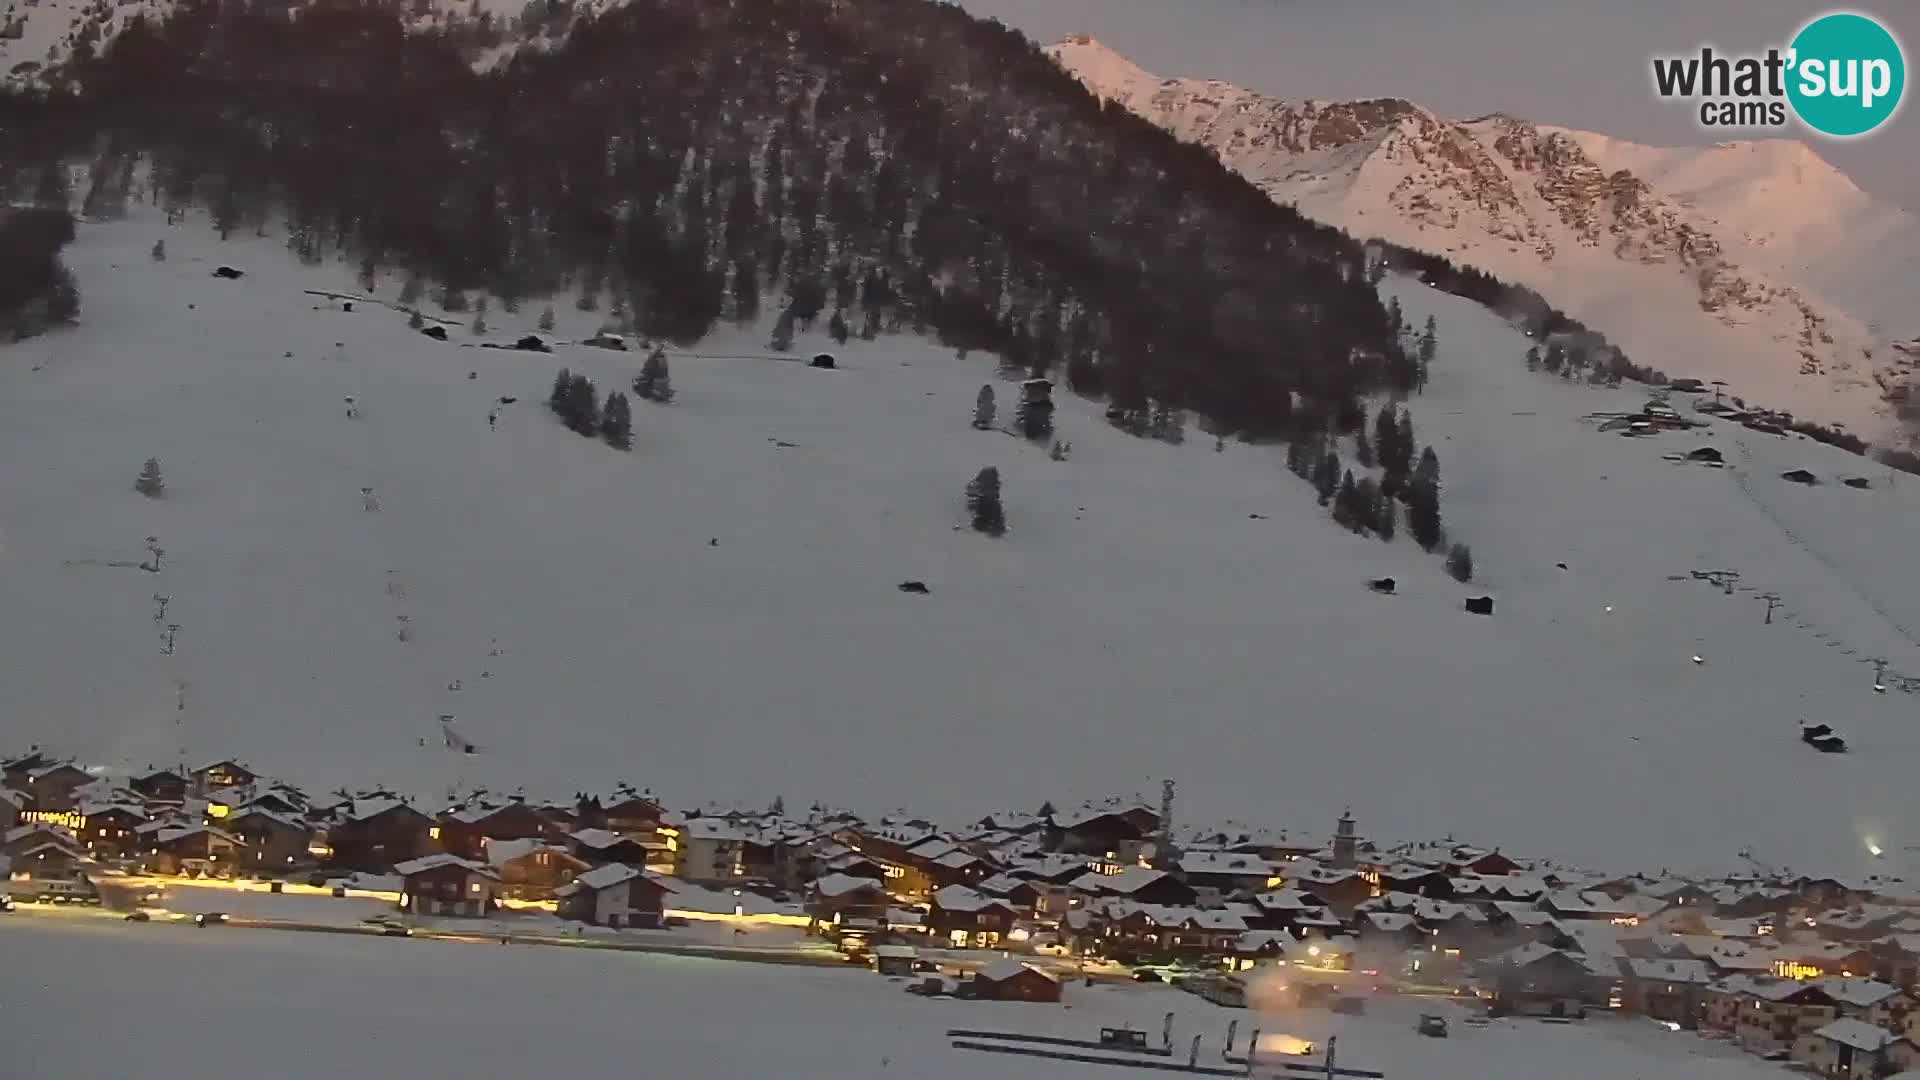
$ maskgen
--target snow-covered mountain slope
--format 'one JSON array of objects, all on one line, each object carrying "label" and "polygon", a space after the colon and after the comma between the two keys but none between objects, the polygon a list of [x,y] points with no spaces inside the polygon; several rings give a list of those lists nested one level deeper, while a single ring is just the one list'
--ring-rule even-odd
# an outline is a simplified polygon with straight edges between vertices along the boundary
[{"label": "snow-covered mountain slope", "polygon": [[[560,365],[623,387],[640,357],[577,346],[546,355],[474,347],[530,330],[538,305],[436,343],[384,305],[340,306],[305,289],[355,290],[345,267],[301,268],[275,239],[219,240],[201,221],[173,227],[138,217],[83,227],[69,258],[84,295],[81,327],[0,349],[0,690],[5,736],[123,767],[234,755],[314,789],[384,781],[434,800],[453,782],[557,796],[632,779],[683,805],[711,799],[909,808],[947,818],[1179,783],[1183,821],[1244,820],[1319,830],[1347,804],[1381,840],[1456,837],[1619,868],[1739,867],[1743,847],[1776,864],[1863,872],[1865,836],[1897,853],[1920,816],[1913,696],[1871,691],[1873,656],[1919,676],[1920,587],[1902,565],[1920,522],[1920,482],[1855,491],[1836,482],[1870,466],[1831,448],[1726,429],[1637,441],[1595,432],[1580,416],[1638,399],[1523,372],[1524,338],[1477,306],[1390,278],[1413,319],[1437,316],[1440,347],[1429,391],[1412,403],[1418,437],[1437,446],[1451,531],[1476,549],[1483,581],[1462,587],[1407,541],[1360,540],[1335,526],[1270,447],[1139,441],[1106,426],[1095,404],[1063,400],[1058,426],[1071,460],[968,424],[991,365],[910,338],[850,344],[835,371],[764,359],[764,334],[739,332],[673,358],[674,405],[637,404],[631,454],[568,433],[543,407]],[[1001,468],[1011,534],[995,541],[962,529],[961,487],[984,465]],[[1853,741],[1853,754],[1817,755],[1796,738],[1802,716],[1830,723]],[[167,497],[143,499],[131,484],[147,456],[163,463]],[[1726,451],[1728,471],[1661,460],[1706,443]],[[439,747],[442,713],[483,748],[469,757]],[[1742,574],[1732,595],[1689,576],[1703,568]],[[562,303],[562,337],[581,338],[596,324]],[[1485,592],[1499,603],[1492,619],[1464,613],[1461,599]],[[158,575],[137,570],[149,536],[166,552]],[[1803,489],[1778,477],[1797,466],[1829,482]],[[1391,575],[1400,594],[1375,595],[1366,580]],[[1758,594],[1782,598],[1769,626]]]},{"label": "snow-covered mountain slope", "polygon": [[1653,148],[1500,115],[1457,121],[1398,98],[1345,102],[1276,100],[1223,82],[1159,78],[1083,34],[1049,47],[1050,54],[1099,96],[1120,103],[1188,140],[1206,145],[1273,197],[1352,232],[1447,256],[1532,288],[1622,345],[1637,362],[1679,376],[1726,379],[1749,400],[1878,433],[1920,359],[1892,345],[1920,338],[1920,315],[1911,304],[1912,282],[1920,269],[1920,217],[1874,201],[1802,143],[1780,140],[1680,149]]}]

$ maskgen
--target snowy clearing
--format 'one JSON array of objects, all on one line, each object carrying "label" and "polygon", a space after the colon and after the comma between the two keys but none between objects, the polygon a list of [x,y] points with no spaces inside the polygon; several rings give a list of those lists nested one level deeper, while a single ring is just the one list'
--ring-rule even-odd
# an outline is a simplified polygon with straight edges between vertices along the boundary
[{"label": "snowy clearing", "polygon": [[[1411,404],[1417,436],[1438,448],[1450,530],[1475,548],[1481,581],[1462,587],[1408,542],[1360,540],[1334,526],[1272,448],[1136,441],[1107,427],[1097,406],[1063,395],[1058,425],[1072,460],[967,423],[992,363],[909,338],[840,347],[837,371],[757,358],[765,334],[730,331],[673,360],[674,405],[636,403],[632,454],[569,434],[543,407],[560,365],[623,389],[642,357],[577,346],[548,355],[478,348],[462,323],[443,344],[407,330],[403,314],[362,302],[350,313],[304,289],[356,290],[346,267],[300,268],[279,243],[136,219],[84,227],[69,258],[84,292],[82,327],[0,350],[0,603],[9,737],[123,768],[233,756],[313,790],[385,782],[433,801],[455,784],[554,796],[631,779],[675,804],[822,800],[872,812],[897,806],[948,819],[1180,782],[1183,821],[1242,820],[1321,832],[1346,804],[1385,841],[1453,835],[1517,852],[1631,869],[1744,868],[1737,851],[1803,870],[1863,873],[1867,837],[1899,854],[1920,811],[1911,694],[1872,692],[1874,656],[1919,677],[1920,589],[1903,565],[1920,522],[1920,483],[1825,447],[1725,427],[1635,440],[1597,432],[1580,417],[1645,397],[1571,387],[1521,367],[1527,340],[1473,305],[1400,283],[1410,320],[1439,319],[1434,383]],[[961,487],[985,464],[1002,472],[1011,533],[997,542],[962,529]],[[1817,756],[1796,738],[1803,716],[1833,724],[1855,752]],[[489,315],[494,344],[534,329],[539,303]],[[149,455],[165,468],[165,499],[134,494],[133,477]],[[1699,444],[1726,451],[1724,471],[1661,459]],[[560,298],[561,338],[583,338],[599,324]],[[440,714],[482,747],[474,756],[441,748]],[[1732,595],[1687,575],[1700,568],[1739,571]],[[150,535],[166,553],[160,574],[131,569]],[[1780,791],[1819,790],[1819,813],[1788,809]],[[1499,602],[1494,618],[1464,614],[1461,600],[1485,593]],[[1800,466],[1826,482],[1806,489],[1778,477]],[[1364,588],[1380,575],[1400,580],[1393,598]],[[1016,388],[997,382],[1004,422]],[[1762,592],[1782,600],[1766,626]]]},{"label": "snowy clearing", "polygon": [[1390,1080],[1476,1080],[1488,1076],[1552,1075],[1570,1080],[1683,1075],[1693,1080],[1755,1080],[1778,1071],[1714,1044],[1641,1021],[1604,1019],[1577,1026],[1514,1022],[1477,1030],[1457,1023],[1449,1040],[1425,1039],[1413,1033],[1415,1015],[1447,1006],[1379,998],[1363,1018],[1306,1009],[1276,1013],[1220,1009],[1168,987],[1068,986],[1063,1005],[924,1000],[901,992],[904,982],[857,971],[817,971],[678,957],[534,947],[115,924],[29,923],[0,920],[0,944],[12,972],[0,1036],[39,1033],[56,1037],[9,1038],[8,1065],[22,1076],[57,1074],[75,1064],[75,1017],[112,1018],[113,1037],[87,1040],[80,1059],[91,1073],[173,1079],[205,1075],[212,1029],[221,1059],[290,1080],[372,1071],[420,1080],[547,1074],[562,1060],[571,1071],[672,1077],[895,1078],[906,1080],[1051,1080],[1161,1074],[951,1049],[944,1032],[955,1026],[1094,1039],[1100,1027],[1130,1025],[1158,1042],[1165,1012],[1175,1012],[1173,1043],[1181,1062],[1194,1035],[1202,1036],[1201,1061],[1217,1065],[1229,1021],[1237,1021],[1241,1046],[1254,1028],[1319,1042],[1335,1034],[1340,1066],[1384,1071]]}]

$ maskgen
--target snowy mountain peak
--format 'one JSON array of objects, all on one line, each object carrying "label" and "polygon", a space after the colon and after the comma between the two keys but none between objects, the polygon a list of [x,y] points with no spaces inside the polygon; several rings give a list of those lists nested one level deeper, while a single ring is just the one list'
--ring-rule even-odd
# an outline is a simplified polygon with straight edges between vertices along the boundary
[{"label": "snowy mountain peak", "polygon": [[1920,270],[1920,218],[1876,202],[1803,142],[1772,139],[1683,148],[1658,148],[1500,113],[1459,121],[1397,97],[1340,102],[1276,99],[1225,82],[1160,78],[1091,38],[1075,36],[1048,49],[1051,56],[1099,96],[1125,106],[1189,141],[1209,146],[1273,198],[1352,232],[1447,256],[1533,288],[1655,368],[1726,380],[1749,398],[1866,430],[1887,420],[1917,371],[1913,355],[1891,346],[1920,334],[1920,324],[1894,286]]}]

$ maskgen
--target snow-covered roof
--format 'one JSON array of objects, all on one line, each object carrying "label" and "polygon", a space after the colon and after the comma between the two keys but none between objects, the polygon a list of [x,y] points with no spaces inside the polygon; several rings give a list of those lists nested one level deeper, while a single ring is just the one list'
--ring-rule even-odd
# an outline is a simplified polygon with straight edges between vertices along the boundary
[{"label": "snow-covered roof", "polygon": [[375,798],[352,800],[352,811],[346,818],[350,821],[365,821],[398,808],[409,806],[400,799]]},{"label": "snow-covered roof", "polygon": [[1637,978],[1648,981],[1660,981],[1693,985],[1705,985],[1713,980],[1712,967],[1703,960],[1682,959],[1633,958],[1626,961],[1631,973]]},{"label": "snow-covered roof", "polygon": [[474,873],[491,878],[497,878],[496,874],[488,867],[479,863],[447,853],[437,853],[427,856],[395,864],[393,868],[394,872],[402,876],[411,876],[421,873],[450,866],[458,866]]},{"label": "snow-covered roof", "polygon": [[1279,890],[1257,894],[1253,898],[1253,903],[1268,911],[1303,911],[1321,908],[1325,906],[1319,899],[1299,889],[1290,887]]},{"label": "snow-covered roof", "polygon": [[621,834],[601,828],[586,828],[573,831],[570,835],[570,839],[581,846],[596,849],[602,849],[613,846],[626,838]]},{"label": "snow-covered roof", "polygon": [[1147,867],[1132,866],[1122,870],[1119,874],[1106,875],[1090,872],[1074,880],[1073,885],[1085,891],[1100,892],[1122,895],[1130,895],[1167,877],[1166,872]]},{"label": "snow-covered roof", "polygon": [[748,839],[747,834],[738,826],[721,818],[711,817],[689,818],[681,829],[683,839],[695,839],[715,841],[743,841]]},{"label": "snow-covered roof", "polygon": [[156,838],[159,843],[166,844],[203,834],[235,844],[242,843],[239,839],[224,830],[204,825],[166,827],[159,830]]},{"label": "snow-covered roof", "polygon": [[619,863],[611,863],[578,875],[572,883],[584,889],[596,891],[615,886],[641,876],[641,870]]},{"label": "snow-covered roof", "polygon": [[837,873],[823,876],[814,882],[814,888],[821,897],[836,897],[849,894],[861,889],[881,890],[880,882],[870,878],[851,876]]},{"label": "snow-covered roof", "polygon": [[1245,931],[1248,927],[1242,915],[1222,909],[1194,909],[1180,924],[1194,929],[1228,931]]},{"label": "snow-covered roof", "polygon": [[1863,1051],[1875,1051],[1896,1040],[1897,1036],[1878,1026],[1851,1018],[1842,1018],[1833,1021],[1813,1032],[1816,1037],[1827,1039]]},{"label": "snow-covered roof", "polygon": [[967,851],[959,849],[954,849],[933,859],[934,864],[950,869],[963,869],[969,866],[983,864],[983,860]]},{"label": "snow-covered roof", "polygon": [[1052,981],[1058,981],[1056,977],[1043,970],[1011,957],[1006,957],[995,961],[978,970],[976,974],[980,978],[990,981],[999,982],[1013,977],[1025,971],[1029,971],[1039,974]]},{"label": "snow-covered roof", "polygon": [[1869,1008],[1901,993],[1900,988],[1880,981],[1864,978],[1827,978],[1816,981],[1812,984],[1837,1001],[1854,1007]]},{"label": "snow-covered roof", "polygon": [[25,804],[27,796],[23,793],[4,787],[0,787],[0,802],[4,802],[17,809]]},{"label": "snow-covered roof", "polygon": [[1012,875],[1006,872],[1001,872],[981,880],[974,885],[975,890],[994,895],[1006,895],[1027,884],[1027,880]]},{"label": "snow-covered roof", "polygon": [[1387,932],[1399,932],[1415,926],[1415,920],[1411,915],[1388,912],[1372,912],[1364,916],[1365,922],[1375,930]]},{"label": "snow-covered roof", "polygon": [[1188,851],[1179,858],[1178,867],[1181,872],[1189,874],[1246,876],[1269,877],[1274,873],[1273,864],[1256,855],[1238,852],[1216,851]]},{"label": "snow-covered roof", "polygon": [[984,894],[962,885],[950,885],[935,892],[932,896],[932,901],[944,910],[958,912],[975,912],[996,906],[1005,907],[1005,901]]},{"label": "snow-covered roof", "polygon": [[520,838],[522,839],[489,840],[484,846],[487,863],[491,866],[500,867],[513,860],[538,850],[553,846],[537,838]]}]

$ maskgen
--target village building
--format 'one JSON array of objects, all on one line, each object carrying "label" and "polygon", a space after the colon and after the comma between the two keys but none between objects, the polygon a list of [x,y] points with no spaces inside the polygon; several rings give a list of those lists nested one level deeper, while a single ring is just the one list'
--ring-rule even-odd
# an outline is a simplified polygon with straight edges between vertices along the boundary
[{"label": "village building", "polygon": [[223,828],[238,839],[244,847],[241,860],[247,870],[262,873],[278,871],[309,861],[313,829],[299,817],[252,804],[225,818]]},{"label": "village building", "polygon": [[652,928],[663,924],[666,899],[672,890],[661,878],[637,868],[620,864],[606,864],[581,873],[570,882],[557,888],[557,912],[561,918],[614,928]]},{"label": "village building", "polygon": [[440,848],[448,853],[476,861],[484,859],[486,842],[492,840],[539,839],[556,843],[565,841],[566,832],[559,824],[522,800],[514,799],[501,804],[474,803],[454,808],[437,815]]},{"label": "village building", "polygon": [[913,976],[918,960],[918,951],[914,946],[903,944],[882,944],[872,947],[872,952],[876,973],[883,976]]},{"label": "village building", "polygon": [[0,849],[7,866],[9,879],[15,882],[84,880],[98,869],[96,862],[64,832],[24,826],[7,833],[9,840]]},{"label": "village building", "polygon": [[208,792],[216,789],[248,786],[256,782],[258,776],[252,770],[238,762],[228,759],[209,764],[193,771],[189,778],[193,791]]},{"label": "village building", "polygon": [[352,802],[342,818],[329,830],[327,841],[334,864],[344,869],[380,873],[386,872],[398,863],[420,858],[437,851],[440,829],[431,818],[403,802],[389,799],[360,799]]},{"label": "village building", "polygon": [[438,853],[395,864],[392,870],[404,880],[398,908],[411,914],[425,916],[485,917],[496,907],[499,882],[498,875],[485,865],[447,853]]},{"label": "village building", "polygon": [[80,789],[94,782],[94,777],[85,770],[68,763],[55,763],[41,766],[25,773],[20,782],[9,784],[26,796],[28,805],[23,810],[50,812],[62,812],[75,810],[81,797],[78,793]]},{"label": "village building", "polygon": [[145,801],[177,804],[183,802],[187,796],[190,780],[171,769],[159,769],[147,773],[130,781],[132,789]]},{"label": "village building", "polygon": [[1538,944],[1528,944],[1499,955],[1487,967],[1494,986],[1492,1009],[1496,1014],[1541,1015],[1557,1017],[1582,1015],[1587,1008],[1607,1008],[1619,972],[1610,964],[1602,965],[1585,956]]},{"label": "village building", "polygon": [[1175,865],[1178,876],[1205,899],[1214,900],[1279,887],[1283,880],[1274,864],[1257,855],[1224,851],[1189,851],[1181,854]]},{"label": "village building", "polygon": [[1814,984],[1833,1000],[1838,1016],[1843,1019],[1856,1019],[1890,1031],[1901,1032],[1915,1006],[1915,998],[1897,986],[1869,978],[1843,978],[1824,978]]},{"label": "village building", "polygon": [[1837,1009],[1832,999],[1814,985],[1793,980],[1773,979],[1753,979],[1739,986],[1737,1010],[1733,1031],[1735,1039],[1748,1051],[1761,1055],[1791,1050],[1801,1037],[1808,1035],[1838,1018]]},{"label": "village building", "polygon": [[1160,827],[1159,813],[1139,803],[1114,803],[1105,805],[1083,807],[1077,810],[1052,816],[1044,832],[1044,845],[1050,851],[1091,856],[1124,864],[1137,862],[1142,844],[1152,839]]},{"label": "village building", "polygon": [[964,987],[966,995],[983,1000],[1058,1003],[1061,998],[1061,984],[1055,976],[1013,958],[1003,958],[977,971]]},{"label": "village building", "polygon": [[848,930],[882,931],[887,928],[891,899],[881,883],[872,879],[831,873],[813,883],[807,905],[810,932],[831,934]]},{"label": "village building", "polygon": [[137,831],[146,847],[139,857],[141,867],[148,872],[169,875],[230,877],[244,869],[241,862],[242,844],[238,838],[225,830],[204,825],[181,825],[165,822],[152,822]]},{"label": "village building", "polygon": [[86,851],[101,860],[120,860],[136,856],[139,849],[138,827],[147,822],[148,817],[143,807],[125,802],[82,806],[75,835]]},{"label": "village building", "polygon": [[489,838],[483,842],[486,863],[500,878],[500,896],[520,901],[543,901],[555,899],[558,890],[592,869],[591,865],[571,853],[566,847],[537,838],[496,840]]},{"label": "village building", "polygon": [[924,925],[930,935],[958,947],[995,948],[1004,941],[1020,913],[1006,902],[956,883],[936,891],[931,898]]},{"label": "village building", "polygon": [[4,832],[18,826],[23,808],[27,801],[25,794],[6,787],[0,787],[0,832]]},{"label": "village building", "polygon": [[593,867],[616,863],[645,868],[658,873],[671,874],[674,868],[674,854],[662,840],[647,840],[601,828],[581,828],[567,835],[566,844],[573,855]]},{"label": "village building", "polygon": [[1622,977],[1622,1004],[1626,1011],[1677,1024],[1688,1029],[1699,1028],[1705,1016],[1707,988],[1714,980],[1714,972],[1706,962],[1694,959],[1641,958],[1624,957],[1619,960]]},{"label": "village building", "polygon": [[719,817],[694,817],[675,827],[662,826],[661,835],[670,838],[675,851],[675,876],[697,883],[732,885],[736,879],[746,876],[744,857],[746,834],[737,826]]},{"label": "village building", "polygon": [[1848,1080],[1873,1080],[1896,1073],[1912,1064],[1914,1049],[1912,1044],[1880,1027],[1855,1019],[1842,1017],[1799,1037],[1791,1047],[1793,1061],[1813,1075]]},{"label": "village building", "polygon": [[1195,905],[1197,898],[1193,889],[1173,875],[1161,870],[1133,865],[1112,874],[1088,871],[1070,882],[1076,898],[1083,904],[1110,897],[1132,900],[1138,903],[1185,907]]}]

